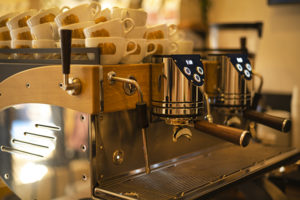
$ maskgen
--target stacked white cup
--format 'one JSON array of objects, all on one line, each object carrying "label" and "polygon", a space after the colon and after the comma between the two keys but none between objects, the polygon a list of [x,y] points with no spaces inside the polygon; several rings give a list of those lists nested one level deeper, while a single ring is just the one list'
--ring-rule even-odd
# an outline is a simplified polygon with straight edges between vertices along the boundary
[{"label": "stacked white cup", "polygon": [[180,54],[192,54],[193,52],[194,44],[195,43],[191,40],[186,39],[186,37],[185,33],[181,30],[182,31],[178,31],[170,37],[171,40],[177,44],[177,50],[173,53]]},{"label": "stacked white cup", "polygon": [[[0,17],[0,48],[5,49],[10,49],[11,47],[11,39],[10,32],[6,24],[10,19],[14,17],[18,14],[20,14],[17,12],[12,12],[14,13],[9,13],[4,15]],[[1,54],[0,57],[1,59],[5,59],[9,58],[9,54]]]},{"label": "stacked white cup", "polygon": [[[133,9],[119,8],[115,7],[111,12],[104,10],[102,15],[108,17],[107,21],[101,22],[97,24],[90,27],[85,28],[84,32],[86,37],[86,47],[100,47],[101,49],[100,60],[101,64],[136,63],[140,63],[147,54],[147,43],[145,39],[143,39],[143,30],[145,33],[145,26],[147,18],[147,14],[144,10],[138,9]],[[88,54],[89,58],[93,59],[93,54]]]},{"label": "stacked white cup", "polygon": [[[56,48],[56,42],[59,38],[58,33],[58,29],[56,24],[54,21],[55,17],[62,12],[64,8],[60,9],[56,7],[51,8],[47,9],[42,9],[37,13],[27,20],[27,23],[30,29],[33,40],[32,41],[32,48]],[[50,58],[54,55],[52,54],[42,54],[37,53],[36,55],[35,53],[35,58],[39,59],[44,58]]]},{"label": "stacked white cup", "polygon": [[[169,25],[165,24],[158,24],[160,25],[156,25],[148,27],[147,26],[147,30],[145,36],[146,39],[157,45],[157,49],[154,54],[159,55],[166,55],[175,53],[178,47],[178,45],[170,39],[177,31],[177,26],[173,24]],[[152,50],[153,48],[153,47],[149,49],[147,50]]]},{"label": "stacked white cup", "polygon": [[[31,48],[32,46],[32,38],[31,34],[30,29],[27,24],[27,20],[38,12],[36,11],[38,10],[32,9],[25,12],[20,13],[17,15],[11,18],[7,23],[7,27],[8,27],[10,31],[11,41],[11,48],[17,48],[15,49],[22,48]],[[27,58],[28,56],[29,55],[21,54],[14,54],[15,59],[16,58]]]},{"label": "stacked white cup", "polygon": [[[84,48],[85,46],[85,38],[84,31],[83,33],[84,28],[94,25],[101,12],[101,6],[99,3],[95,2],[91,2],[90,4],[85,4],[79,5],[68,10],[56,16],[55,21],[58,27],[59,33],[61,29],[65,29],[72,30],[72,48]],[[86,56],[87,55],[77,54],[72,54],[72,59],[81,59],[82,56]],[[60,47],[60,40],[57,44],[58,47]]]}]

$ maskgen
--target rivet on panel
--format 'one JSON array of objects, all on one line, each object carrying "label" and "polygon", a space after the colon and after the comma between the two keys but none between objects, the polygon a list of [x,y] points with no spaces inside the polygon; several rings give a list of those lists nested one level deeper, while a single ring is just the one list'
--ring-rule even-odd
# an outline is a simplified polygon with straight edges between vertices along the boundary
[{"label": "rivet on panel", "polygon": [[10,174],[6,173],[5,172],[4,177],[6,180],[9,179],[9,175]]},{"label": "rivet on panel", "polygon": [[85,174],[82,175],[82,180],[85,181],[87,181],[87,175]]},{"label": "rivet on panel", "polygon": [[87,148],[86,145],[81,145],[81,148],[82,152],[86,152]]}]

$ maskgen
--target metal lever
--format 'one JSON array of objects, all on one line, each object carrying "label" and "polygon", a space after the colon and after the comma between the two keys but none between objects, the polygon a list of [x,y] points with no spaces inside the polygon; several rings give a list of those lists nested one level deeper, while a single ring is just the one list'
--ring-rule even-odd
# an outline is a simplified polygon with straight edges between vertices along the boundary
[{"label": "metal lever", "polygon": [[116,77],[116,73],[113,71],[112,71],[107,74],[109,82],[112,84],[116,81],[118,81],[128,83],[133,85],[137,88],[138,94],[138,102],[136,103],[137,117],[137,124],[140,129],[141,127],[142,133],[143,146],[145,165],[145,170],[146,174],[149,174],[151,171],[149,161],[148,150],[147,145],[146,128],[149,126],[147,116],[147,106],[145,102],[143,100],[143,95],[140,87],[137,81],[130,79],[118,77]]},{"label": "metal lever", "polygon": [[73,95],[79,95],[81,92],[81,83],[80,79],[76,78],[69,80],[70,69],[71,57],[71,44],[72,34],[72,30],[69,30],[63,29],[60,31],[61,39],[61,56],[62,64],[63,80],[62,89],[68,92],[68,94]]}]

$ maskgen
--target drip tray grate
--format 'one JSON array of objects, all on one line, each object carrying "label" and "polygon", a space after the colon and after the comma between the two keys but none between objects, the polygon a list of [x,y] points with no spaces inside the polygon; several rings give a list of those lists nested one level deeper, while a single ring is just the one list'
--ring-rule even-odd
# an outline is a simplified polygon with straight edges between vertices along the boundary
[{"label": "drip tray grate", "polygon": [[[139,199],[174,199],[190,195],[194,195],[201,190],[201,191],[208,186],[214,184],[223,179],[222,185],[230,175],[238,174],[238,172],[242,172],[239,177],[235,176],[236,181],[248,174],[250,175],[249,168],[255,166],[259,170],[268,167],[271,162],[263,162],[268,160],[275,160],[273,158],[280,157],[280,159],[276,159],[276,163],[291,156],[292,155],[287,153],[293,151],[293,155],[299,152],[291,148],[268,147],[258,144],[253,144],[248,147],[243,149],[240,147],[234,146],[230,146],[210,152],[209,154],[201,155],[180,162],[168,167],[155,170],[147,175],[145,174],[133,177],[127,180],[118,182],[115,179],[113,184],[106,184],[101,186],[101,189],[119,194],[134,193],[138,194]],[[98,191],[95,196],[99,196]]]}]

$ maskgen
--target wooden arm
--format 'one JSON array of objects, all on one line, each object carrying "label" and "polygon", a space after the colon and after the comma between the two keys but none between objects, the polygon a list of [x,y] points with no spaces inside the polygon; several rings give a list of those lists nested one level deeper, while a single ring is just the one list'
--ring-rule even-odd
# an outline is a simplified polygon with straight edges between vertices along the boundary
[{"label": "wooden arm", "polygon": [[10,106],[26,103],[39,103],[55,105],[72,109],[89,114],[95,114],[100,112],[100,78],[99,74],[100,70],[100,66],[90,66],[76,65],[72,66],[72,70],[70,76],[71,77],[80,79],[82,83],[82,93],[77,96],[70,95],[65,91],[60,88],[60,83],[62,83],[62,73],[60,64],[53,66],[46,66],[35,68],[20,72],[6,79],[0,83],[0,110]]}]

